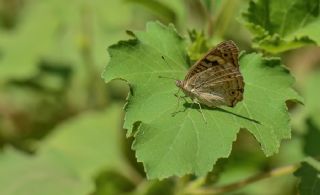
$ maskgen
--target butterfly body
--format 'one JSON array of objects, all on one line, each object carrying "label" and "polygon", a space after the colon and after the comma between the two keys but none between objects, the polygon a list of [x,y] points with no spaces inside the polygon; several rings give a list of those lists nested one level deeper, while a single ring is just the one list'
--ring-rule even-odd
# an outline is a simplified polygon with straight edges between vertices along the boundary
[{"label": "butterfly body", "polygon": [[234,106],[243,99],[244,85],[244,81],[239,69],[238,58],[238,49],[233,41],[226,41],[221,43],[215,48],[207,53],[204,57],[195,63],[188,72],[184,80],[176,80],[176,86],[182,89],[186,96],[190,97],[194,102],[206,105],[206,106],[213,107],[224,105],[232,107]]}]

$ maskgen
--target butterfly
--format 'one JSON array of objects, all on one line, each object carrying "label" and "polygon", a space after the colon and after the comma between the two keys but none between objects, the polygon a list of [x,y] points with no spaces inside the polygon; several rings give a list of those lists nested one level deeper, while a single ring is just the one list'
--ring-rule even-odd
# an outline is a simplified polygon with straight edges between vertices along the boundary
[{"label": "butterfly", "polygon": [[244,87],[244,80],[239,68],[238,57],[239,49],[233,41],[229,40],[220,43],[206,54],[191,67],[183,80],[176,80],[176,86],[183,91],[186,96],[191,98],[193,102],[198,104],[201,110],[201,104],[211,107],[216,107],[224,105],[226,106],[233,107],[243,99]]}]

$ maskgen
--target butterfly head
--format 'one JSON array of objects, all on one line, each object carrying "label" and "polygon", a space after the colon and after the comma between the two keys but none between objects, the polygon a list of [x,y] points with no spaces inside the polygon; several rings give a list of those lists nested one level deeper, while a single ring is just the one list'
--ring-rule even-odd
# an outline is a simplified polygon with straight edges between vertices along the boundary
[{"label": "butterfly head", "polygon": [[180,80],[176,80],[176,86],[180,88],[183,88],[183,81]]}]

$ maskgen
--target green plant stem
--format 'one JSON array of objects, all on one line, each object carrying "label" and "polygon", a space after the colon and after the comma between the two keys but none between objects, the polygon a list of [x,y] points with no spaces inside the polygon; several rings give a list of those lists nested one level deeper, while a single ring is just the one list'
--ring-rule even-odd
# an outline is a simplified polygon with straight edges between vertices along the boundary
[{"label": "green plant stem", "polygon": [[190,175],[186,175],[180,178],[177,178],[177,180],[175,190],[175,194],[179,195],[182,194],[180,195],[184,194],[185,190],[186,191],[187,186],[191,185],[190,184]]},{"label": "green plant stem", "polygon": [[243,180],[235,182],[235,183],[228,184],[224,186],[214,188],[204,187],[196,189],[190,190],[189,190],[187,194],[205,194],[207,195],[212,194],[210,195],[220,194],[236,190],[244,187],[252,183],[254,183],[260,181],[264,179],[281,176],[290,174],[294,172],[299,166],[299,164],[292,164],[294,165],[290,165],[274,169],[268,172],[261,173],[247,178]]},{"label": "green plant stem", "polygon": [[[227,1],[223,1],[223,5],[222,6],[216,14],[215,17],[213,33],[216,35],[214,36],[222,37],[224,36],[227,29],[231,22],[232,18],[236,12],[236,10],[238,6],[239,1],[235,0],[225,0]],[[212,38],[211,36],[210,38]]]},{"label": "green plant stem", "polygon": [[200,4],[202,9],[205,14],[205,15],[207,22],[207,35],[210,39],[213,36],[215,20],[214,19],[212,16],[212,10],[211,12],[212,7],[210,7],[206,6],[204,2],[200,0],[199,0],[199,4]]},{"label": "green plant stem", "polygon": [[122,174],[135,185],[138,186],[142,184],[140,183],[144,183],[146,182],[144,178],[132,167],[130,165],[126,165],[126,170],[125,168],[126,173]]},{"label": "green plant stem", "polygon": [[88,2],[84,3],[82,11],[82,34],[83,42],[81,48],[81,53],[87,73],[88,77],[87,89],[88,91],[88,106],[95,108],[95,107],[100,108],[106,105],[107,101],[104,92],[105,92],[105,88],[104,84],[100,78],[100,74],[97,69],[95,60],[93,55],[94,39],[93,12],[90,4]]}]

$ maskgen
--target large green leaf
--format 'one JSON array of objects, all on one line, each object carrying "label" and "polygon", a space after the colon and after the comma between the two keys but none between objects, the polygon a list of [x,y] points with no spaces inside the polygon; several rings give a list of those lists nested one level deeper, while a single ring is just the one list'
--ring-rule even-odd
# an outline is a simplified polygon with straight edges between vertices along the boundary
[{"label": "large green leaf", "polygon": [[[119,78],[124,79],[131,85],[132,92],[127,105],[124,128],[128,129],[128,135],[135,134],[135,141],[133,147],[136,151],[137,160],[143,162],[148,178],[162,178],[174,175],[183,175],[189,173],[194,173],[202,176],[212,169],[213,164],[220,158],[228,156],[240,128],[247,128],[260,143],[263,151],[268,157],[278,151],[281,139],[290,138],[289,118],[285,101],[291,99],[299,99],[298,95],[291,88],[293,79],[285,68],[281,66],[279,59],[271,58],[265,60],[261,55],[253,53],[245,55],[240,59],[241,69],[245,82],[244,100],[234,108],[225,107],[213,109],[204,108],[203,112],[207,120],[206,124],[202,118],[197,106],[190,108],[189,104],[180,105],[179,110],[188,109],[173,116],[170,114],[176,110],[177,99],[173,94],[178,91],[172,80],[158,77],[164,76],[182,79],[186,73],[188,64],[183,39],[177,34],[172,26],[166,27],[158,23],[148,23],[146,32],[135,32],[137,39],[128,41],[123,41],[109,48],[111,59],[103,75],[106,82]],[[161,56],[165,58],[168,63],[164,62]]]},{"label": "large green leaf", "polygon": [[319,34],[320,28],[320,14],[319,10],[320,2],[319,0],[280,0],[282,1],[274,0],[251,0],[247,11],[243,13],[243,18],[247,27],[250,29],[254,36],[254,46],[261,48],[269,52],[274,53],[282,52],[291,49],[300,47],[309,44],[320,44],[320,38]]},{"label": "large green leaf", "polygon": [[300,177],[301,179],[299,186],[299,191],[301,195],[316,195],[320,194],[320,176],[319,178],[320,172],[320,162],[315,160],[316,159],[308,158],[302,164],[300,168],[295,172],[295,176]]}]

